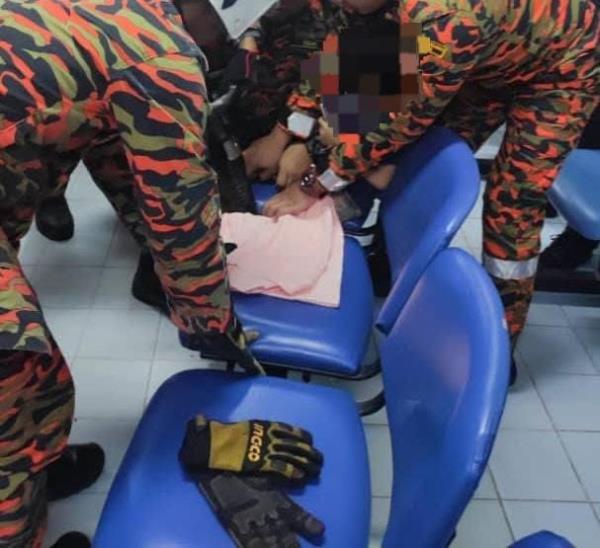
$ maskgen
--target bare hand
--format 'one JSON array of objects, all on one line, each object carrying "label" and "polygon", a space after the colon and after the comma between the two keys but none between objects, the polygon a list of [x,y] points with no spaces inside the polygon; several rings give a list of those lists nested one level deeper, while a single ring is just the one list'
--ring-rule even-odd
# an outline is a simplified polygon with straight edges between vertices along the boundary
[{"label": "bare hand", "polygon": [[273,178],[277,173],[281,157],[290,139],[288,135],[280,128],[276,126],[271,133],[254,141],[243,153],[246,169],[247,176],[251,178],[257,178],[264,181]]},{"label": "bare hand", "polygon": [[389,165],[382,165],[368,173],[365,178],[370,184],[379,190],[385,190],[389,185],[394,175],[397,166],[387,164]]},{"label": "bare hand", "polygon": [[279,163],[279,171],[276,182],[279,187],[287,187],[294,183],[299,182],[303,175],[308,169],[312,162],[311,158],[305,145],[301,143],[297,143],[289,146],[284,152]]},{"label": "bare hand", "polygon": [[264,207],[263,214],[270,217],[278,218],[284,215],[297,215],[307,210],[318,201],[318,198],[311,197],[302,191],[299,184],[293,184],[269,200]]}]

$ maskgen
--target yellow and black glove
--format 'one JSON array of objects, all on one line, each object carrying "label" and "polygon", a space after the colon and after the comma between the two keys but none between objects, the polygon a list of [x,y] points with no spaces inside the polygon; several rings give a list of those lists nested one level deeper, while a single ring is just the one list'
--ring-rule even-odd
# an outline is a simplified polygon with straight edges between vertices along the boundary
[{"label": "yellow and black glove", "polygon": [[274,475],[297,482],[304,482],[319,475],[323,462],[323,454],[314,447],[311,433],[284,423],[259,420],[252,420],[234,423],[223,423],[198,416],[188,422],[186,435],[179,454],[180,461],[189,473],[208,469],[255,474],[263,474]]}]

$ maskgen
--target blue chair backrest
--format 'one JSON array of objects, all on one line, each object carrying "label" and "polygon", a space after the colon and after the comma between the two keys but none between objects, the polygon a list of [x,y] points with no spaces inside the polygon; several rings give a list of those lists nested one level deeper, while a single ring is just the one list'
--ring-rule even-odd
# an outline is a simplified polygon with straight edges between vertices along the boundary
[{"label": "blue chair backrest", "polygon": [[392,330],[381,346],[384,387],[392,442],[394,475],[391,512],[383,548],[440,548],[446,546],[485,469],[503,411],[508,385],[509,343],[499,296],[488,275],[470,255],[458,249],[447,249],[438,254],[419,281]]},{"label": "blue chair backrest", "polygon": [[396,175],[388,190],[382,195],[380,212],[392,273],[393,287],[381,310],[377,322],[378,327],[384,334],[389,332],[420,277],[437,253],[448,246],[477,200],[480,183],[480,176],[475,158],[466,143],[450,130],[436,126],[414,144],[398,155]]},{"label": "blue chair backrest", "polygon": [[600,239],[600,189],[598,183],[600,176],[600,150],[576,149],[569,154],[557,179],[549,191],[548,196],[554,205],[563,216],[571,228],[590,239]]},{"label": "blue chair backrest", "polygon": [[540,531],[540,532],[530,535],[512,544],[509,548],[574,548],[576,547],[565,538],[548,531]]}]

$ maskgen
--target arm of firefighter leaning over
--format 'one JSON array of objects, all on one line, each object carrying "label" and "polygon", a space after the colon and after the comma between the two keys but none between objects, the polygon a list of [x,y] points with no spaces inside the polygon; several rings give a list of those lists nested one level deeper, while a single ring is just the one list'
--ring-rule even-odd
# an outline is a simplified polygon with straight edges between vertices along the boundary
[{"label": "arm of firefighter leaning over", "polygon": [[[131,32],[139,36],[109,62],[106,88],[102,102],[108,105],[109,123],[121,137],[133,177],[137,202],[146,229],[148,246],[154,257],[157,271],[170,303],[172,320],[182,333],[189,335],[190,347],[199,350],[208,344],[245,358],[238,362],[250,370],[259,367],[246,349],[246,340],[232,309],[226,269],[225,251],[219,237],[220,209],[216,176],[207,162],[204,135],[208,110],[203,72],[205,68],[203,54],[183,28],[179,14],[172,5],[162,2],[160,7],[168,13],[157,12],[149,5],[143,21],[139,12],[123,10],[103,19],[100,7],[94,2],[80,2],[75,6],[73,16],[75,37],[100,72],[104,72],[106,63],[96,53],[103,51],[102,45],[122,32]],[[134,25],[128,16],[138,19]]]},{"label": "arm of firefighter leaning over", "polygon": [[[490,47],[485,28],[485,22],[478,20],[477,14],[462,8],[460,0],[433,0],[426,2],[418,0],[401,1],[390,2],[390,9],[386,17],[392,18],[400,24],[411,23],[420,25],[422,34],[419,38],[421,98],[412,102],[400,112],[389,113],[381,123],[371,131],[344,142],[343,136],[331,151],[329,167],[323,175],[329,179],[329,186],[341,187],[374,170],[384,159],[420,137],[444,110],[462,86],[469,78],[471,72]],[[294,36],[302,37],[306,52],[317,44],[326,48],[331,45],[330,38],[341,31],[347,20],[338,7],[325,0],[310,0],[310,7],[313,17],[314,33],[297,29]],[[304,111],[314,116],[316,112],[320,112],[320,96],[308,81],[303,81],[291,94],[288,101],[288,109]],[[287,46],[291,52],[302,52],[302,43]],[[327,29],[327,38],[323,38],[323,28]]]}]

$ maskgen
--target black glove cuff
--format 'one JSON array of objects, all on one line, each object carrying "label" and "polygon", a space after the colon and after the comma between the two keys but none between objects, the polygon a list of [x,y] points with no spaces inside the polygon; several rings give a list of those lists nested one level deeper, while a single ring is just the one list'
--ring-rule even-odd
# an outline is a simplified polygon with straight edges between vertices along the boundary
[{"label": "black glove cuff", "polygon": [[192,473],[202,470],[208,469],[210,458],[210,428],[207,421],[201,424],[201,416],[188,421],[186,429],[186,434],[179,452],[179,459],[187,472]]}]

